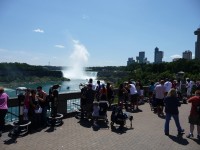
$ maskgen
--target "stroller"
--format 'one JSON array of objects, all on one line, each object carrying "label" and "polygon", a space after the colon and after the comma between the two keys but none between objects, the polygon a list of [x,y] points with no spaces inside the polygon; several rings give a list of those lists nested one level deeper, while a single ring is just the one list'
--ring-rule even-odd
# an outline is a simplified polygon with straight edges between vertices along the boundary
[{"label": "stroller", "polygon": [[115,122],[116,124],[120,125],[119,128],[121,131],[126,124],[126,120],[129,119],[130,121],[130,126],[132,129],[132,124],[133,116],[132,116],[125,112],[123,112],[122,108],[118,106],[119,107],[114,107],[112,111],[111,117],[111,121],[110,126],[111,124],[111,129],[115,128],[114,127]]},{"label": "stroller", "polygon": [[108,125],[109,120],[108,122],[107,115],[107,111],[109,107],[109,103],[106,101],[100,101],[98,102],[94,102],[93,105],[94,106],[94,105],[98,106],[99,110],[98,108],[98,114],[96,117],[94,114],[94,108],[93,106],[93,110],[92,118],[94,121],[95,124],[98,120],[102,120],[105,121]]}]

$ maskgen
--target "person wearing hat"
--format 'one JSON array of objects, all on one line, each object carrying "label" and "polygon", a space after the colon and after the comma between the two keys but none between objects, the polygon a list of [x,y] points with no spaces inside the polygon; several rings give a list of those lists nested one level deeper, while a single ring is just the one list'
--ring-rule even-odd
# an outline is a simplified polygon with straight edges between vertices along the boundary
[{"label": "person wearing hat", "polygon": [[3,128],[5,124],[5,117],[8,110],[8,106],[7,103],[9,99],[9,95],[8,97],[7,93],[4,92],[4,88],[2,87],[0,87],[0,138],[2,135]]}]

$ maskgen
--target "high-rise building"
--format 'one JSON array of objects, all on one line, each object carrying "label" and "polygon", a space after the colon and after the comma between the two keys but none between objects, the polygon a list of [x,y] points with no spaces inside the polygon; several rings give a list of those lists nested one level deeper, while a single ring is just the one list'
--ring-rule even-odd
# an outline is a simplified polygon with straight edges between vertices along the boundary
[{"label": "high-rise building", "polygon": [[128,57],[127,66],[136,62],[135,61],[133,58],[133,57],[129,58]]},{"label": "high-rise building", "polygon": [[197,35],[197,41],[195,43],[195,59],[200,59],[200,28],[198,28],[195,32],[194,30],[194,34]]},{"label": "high-rise building", "polygon": [[189,60],[193,59],[192,58],[192,52],[189,50],[188,50],[184,52],[183,51],[182,58]]},{"label": "high-rise building", "polygon": [[146,59],[145,58],[145,53],[146,52],[142,51],[140,53],[139,51],[139,56],[136,57],[137,62],[140,63],[145,63]]},{"label": "high-rise building", "polygon": [[162,59],[164,54],[163,51],[159,51],[159,48],[157,47],[155,48],[154,59],[154,63],[162,63]]}]

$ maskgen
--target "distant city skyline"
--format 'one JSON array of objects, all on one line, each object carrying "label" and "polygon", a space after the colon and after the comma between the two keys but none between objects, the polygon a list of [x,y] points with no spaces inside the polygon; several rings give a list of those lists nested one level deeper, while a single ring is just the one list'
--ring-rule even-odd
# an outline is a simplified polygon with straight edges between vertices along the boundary
[{"label": "distant city skyline", "polygon": [[126,66],[128,57],[133,57],[136,61],[136,57],[139,56],[139,52],[145,51],[145,57],[143,61],[147,58],[150,63],[154,62],[154,51],[157,46],[164,54],[162,60],[166,62],[170,62],[175,58],[182,57],[182,52],[189,50],[195,55],[195,44],[198,38],[194,33],[200,26],[200,0],[169,0],[165,1],[155,0],[128,0],[124,1],[120,0],[101,0],[97,1],[89,0],[76,0],[72,1],[62,0],[56,1],[42,0],[0,0],[0,62],[13,62],[26,63],[32,65],[70,66],[79,61],[80,64],[87,67],[94,66]]},{"label": "distant city skyline", "polygon": [[[199,59],[200,61],[200,28],[199,28],[193,32],[195,33],[193,34],[197,35],[197,41],[195,43],[195,55],[192,55],[192,54],[191,50],[185,50],[182,54],[182,56],[180,56],[178,55],[173,58],[172,61],[175,61],[181,58],[188,59],[186,60]],[[139,54],[139,56],[136,56],[135,60],[133,57],[129,57],[127,63],[127,65],[129,65],[133,63],[151,63],[148,60],[149,59],[145,57],[145,51],[140,51]],[[164,56],[164,52],[159,50],[159,49],[160,48],[156,47],[154,53],[154,61],[152,63],[159,63],[166,62],[162,60]]]},{"label": "distant city skyline", "polygon": [[[127,65],[129,65],[133,63],[159,63],[166,62],[162,60],[164,56],[164,52],[159,50],[158,46],[157,48],[156,46],[154,53],[154,60],[153,62],[149,62],[148,60],[149,59],[145,57],[145,51],[143,51],[139,52],[139,56],[136,56],[135,60],[134,57],[129,57],[127,61]],[[173,61],[177,61],[176,60],[184,58],[184,59],[191,60],[195,58],[195,57],[190,50],[186,50],[182,52],[182,57],[181,55],[173,58],[171,62]]]}]

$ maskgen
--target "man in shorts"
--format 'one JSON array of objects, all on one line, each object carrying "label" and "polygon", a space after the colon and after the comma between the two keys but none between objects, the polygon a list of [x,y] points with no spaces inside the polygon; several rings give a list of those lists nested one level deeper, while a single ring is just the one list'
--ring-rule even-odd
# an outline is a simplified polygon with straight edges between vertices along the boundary
[{"label": "man in shorts", "polygon": [[133,111],[135,108],[135,104],[136,106],[136,110],[139,110],[138,105],[138,96],[139,96],[136,88],[134,84],[130,81],[129,80],[129,84],[128,87],[130,91],[130,98]]},{"label": "man in shorts", "polygon": [[155,95],[157,107],[157,110],[158,116],[162,115],[163,116],[164,115],[163,111],[164,105],[165,89],[164,84],[164,80],[162,80],[161,79],[160,84],[156,85],[155,88]]}]

